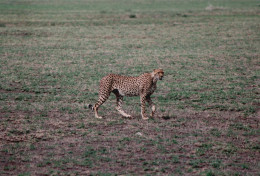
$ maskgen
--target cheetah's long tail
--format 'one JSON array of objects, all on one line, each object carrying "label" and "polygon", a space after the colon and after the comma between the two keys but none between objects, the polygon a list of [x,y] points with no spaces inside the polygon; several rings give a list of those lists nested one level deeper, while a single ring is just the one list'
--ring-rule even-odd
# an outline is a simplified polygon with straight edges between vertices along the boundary
[{"label": "cheetah's long tail", "polygon": [[88,108],[92,110],[93,112],[94,110],[94,109],[93,105],[89,104],[88,103]]}]

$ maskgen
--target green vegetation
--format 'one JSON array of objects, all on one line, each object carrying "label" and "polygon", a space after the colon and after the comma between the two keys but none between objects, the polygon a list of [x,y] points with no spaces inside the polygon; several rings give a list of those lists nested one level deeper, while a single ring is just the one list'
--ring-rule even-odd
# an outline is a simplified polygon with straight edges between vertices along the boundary
[{"label": "green vegetation", "polygon": [[[259,0],[132,0],[54,0],[50,1],[34,0],[0,0],[0,160],[0,175],[127,175],[238,175],[256,175],[260,173],[259,154],[260,78],[260,41],[260,17]],[[100,120],[94,118],[94,114],[86,107],[88,103],[93,103],[97,100],[99,81],[103,76],[111,72],[119,74],[136,76],[160,67],[165,70],[165,79],[159,82],[153,99],[158,108],[157,118],[146,121],[141,120],[139,97],[125,98],[124,110],[134,116],[134,119],[123,119],[115,109],[115,98],[113,94],[100,109],[100,115],[106,118]]]}]

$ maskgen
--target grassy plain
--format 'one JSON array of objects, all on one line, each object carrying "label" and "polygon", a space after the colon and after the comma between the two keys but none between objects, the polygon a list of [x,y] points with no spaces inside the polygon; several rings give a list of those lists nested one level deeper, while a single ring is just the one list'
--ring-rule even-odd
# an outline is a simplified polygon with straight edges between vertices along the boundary
[{"label": "grassy plain", "polygon": [[[157,175],[259,175],[260,171],[260,131],[259,127],[260,105],[259,95],[260,79],[260,9],[258,0],[178,0],[132,0],[55,0],[51,1],[33,0],[0,0],[0,175],[112,175],[116,174]],[[100,108],[100,113],[106,119],[100,120],[94,118],[94,114],[87,109],[86,105],[97,100],[99,79],[111,72],[121,74],[136,76],[144,72],[149,72],[158,67],[165,69],[165,79],[159,83],[153,99],[158,108],[157,118],[146,121],[141,120],[139,98],[125,98],[124,109],[135,117],[134,119],[124,119],[114,110],[115,100],[114,95]]]}]

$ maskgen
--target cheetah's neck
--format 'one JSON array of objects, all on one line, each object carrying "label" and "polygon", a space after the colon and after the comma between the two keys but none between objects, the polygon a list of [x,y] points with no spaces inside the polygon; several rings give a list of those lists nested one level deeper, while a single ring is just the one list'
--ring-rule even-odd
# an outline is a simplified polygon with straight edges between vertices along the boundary
[{"label": "cheetah's neck", "polygon": [[154,84],[156,84],[158,80],[158,77],[156,77],[154,72],[152,72],[151,75],[152,79]]}]

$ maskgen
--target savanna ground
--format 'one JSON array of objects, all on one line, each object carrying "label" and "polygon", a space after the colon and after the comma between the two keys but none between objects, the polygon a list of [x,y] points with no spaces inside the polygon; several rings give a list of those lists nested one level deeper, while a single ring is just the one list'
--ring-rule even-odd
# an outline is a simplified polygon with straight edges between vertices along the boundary
[{"label": "savanna ground", "polygon": [[[0,154],[0,175],[108,175],[113,174],[150,175],[260,175],[260,131],[259,127],[260,105],[259,95],[260,79],[260,5],[258,0],[162,0],[97,0],[55,0],[51,1],[33,0],[0,0]],[[158,82],[158,90],[153,94],[153,100],[157,105],[158,109],[156,118],[145,121],[141,119],[139,97],[125,98],[124,109],[135,117],[132,119],[123,119],[115,109],[115,99],[114,94],[100,109],[100,114],[106,118],[100,120],[94,118],[94,114],[87,109],[87,104],[97,101],[99,79],[111,72],[120,74],[136,76],[144,72],[149,72],[158,67],[165,69],[165,80]]]}]

